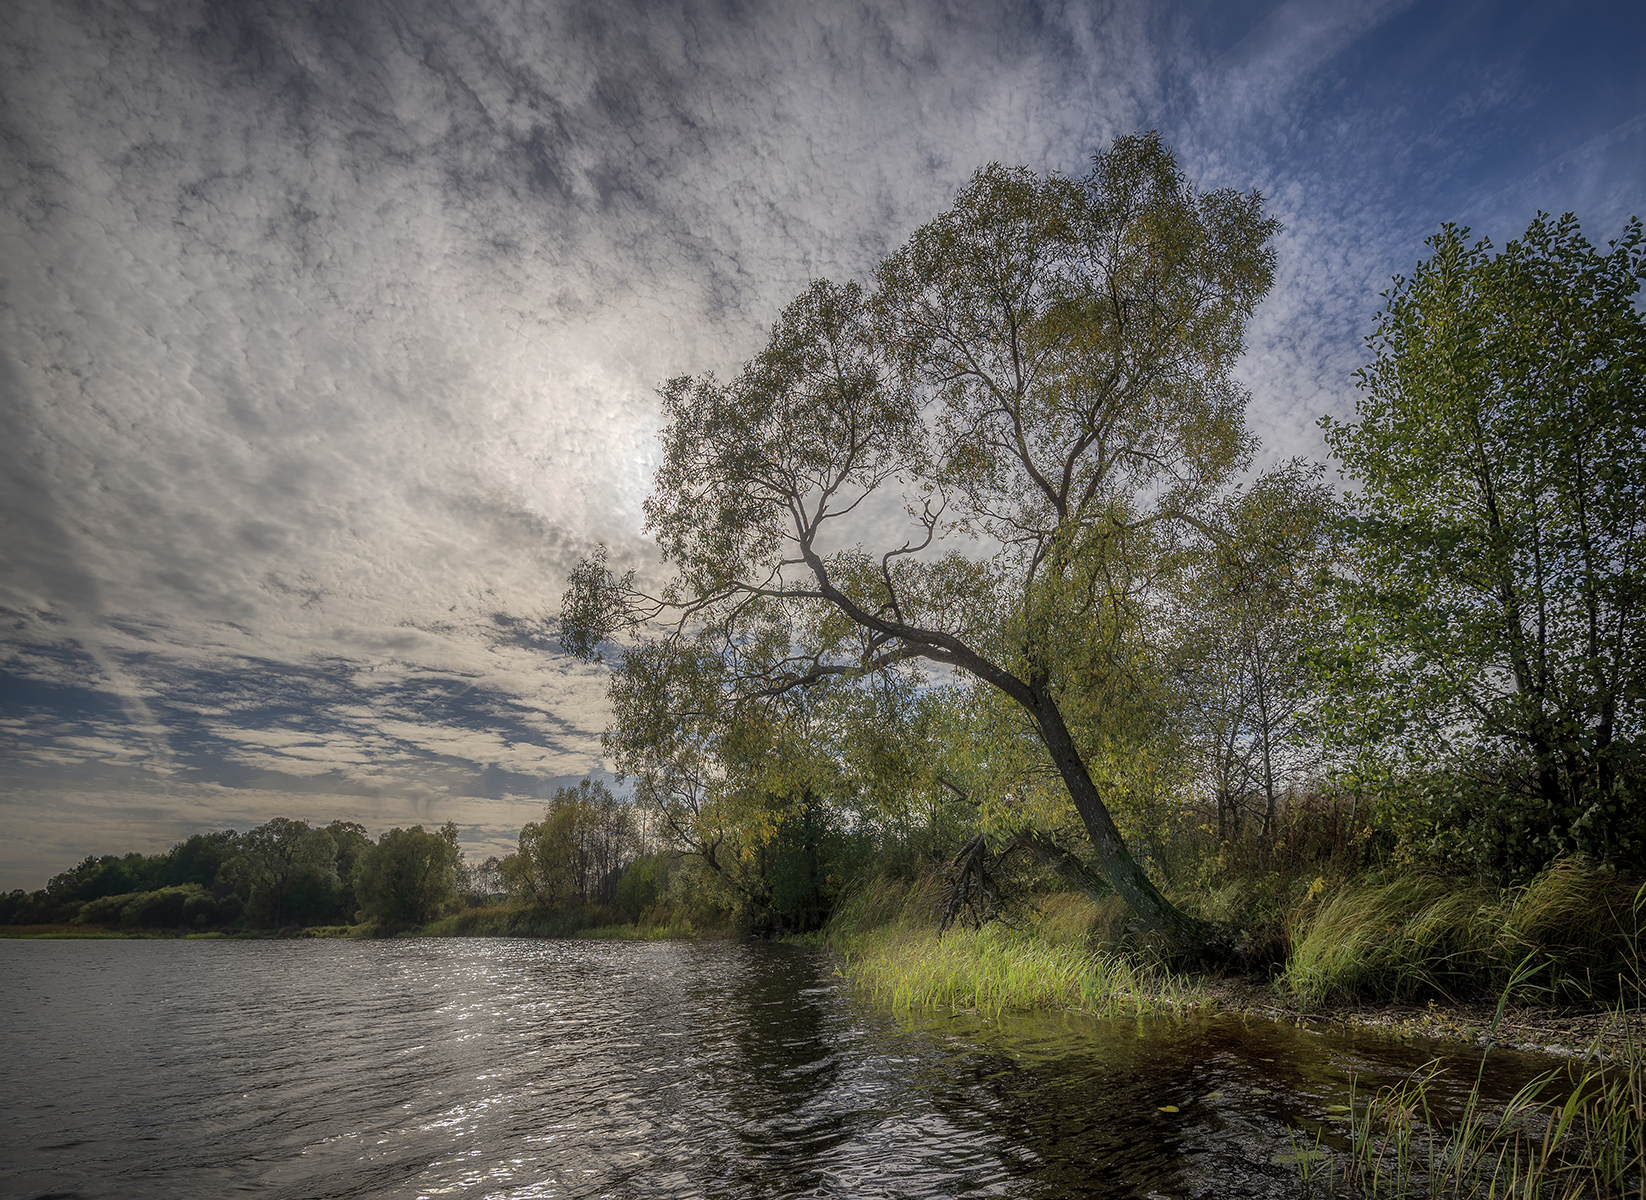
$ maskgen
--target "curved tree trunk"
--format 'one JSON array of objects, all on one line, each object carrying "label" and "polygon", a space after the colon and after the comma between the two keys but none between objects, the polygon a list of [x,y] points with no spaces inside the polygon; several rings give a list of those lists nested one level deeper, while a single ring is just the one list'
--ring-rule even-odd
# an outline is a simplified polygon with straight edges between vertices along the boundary
[{"label": "curved tree trunk", "polygon": [[1055,701],[1040,689],[1029,712],[1092,840],[1102,876],[1151,929],[1163,936],[1173,953],[1199,958],[1207,952],[1213,935],[1210,926],[1173,906],[1158,890],[1128,850],[1105,805]]}]

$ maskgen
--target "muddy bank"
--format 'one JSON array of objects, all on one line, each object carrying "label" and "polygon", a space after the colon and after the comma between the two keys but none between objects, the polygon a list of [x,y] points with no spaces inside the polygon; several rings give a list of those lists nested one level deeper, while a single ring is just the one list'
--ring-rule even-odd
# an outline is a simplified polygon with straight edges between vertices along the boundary
[{"label": "muddy bank", "polygon": [[1426,1038],[1480,1045],[1491,1044],[1568,1057],[1617,1057],[1631,1040],[1635,1046],[1646,1045],[1646,1013],[1604,1008],[1577,1009],[1511,1003],[1499,1017],[1495,1002],[1442,1002],[1329,1006],[1316,1012],[1300,1008],[1272,990],[1266,981],[1246,978],[1204,978],[1194,982],[1223,1010],[1249,1014],[1306,1028],[1338,1026],[1380,1030],[1397,1039]]}]

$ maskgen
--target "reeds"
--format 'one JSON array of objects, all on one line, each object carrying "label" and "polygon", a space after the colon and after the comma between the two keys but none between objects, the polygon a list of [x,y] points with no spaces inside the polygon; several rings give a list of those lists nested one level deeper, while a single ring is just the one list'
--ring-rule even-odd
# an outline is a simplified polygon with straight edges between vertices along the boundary
[{"label": "reeds", "polygon": [[[1481,1094],[1485,1057],[1457,1120],[1443,1124],[1432,1108],[1430,1089],[1441,1068],[1432,1062],[1401,1084],[1381,1089],[1363,1104],[1351,1099],[1347,1152],[1333,1155],[1316,1146],[1293,1157],[1306,1194],[1332,1197],[1449,1200],[1627,1200],[1646,1200],[1646,1037],[1621,998],[1611,1012],[1616,1037],[1607,1060],[1599,1059],[1607,1035],[1597,1036],[1585,1061],[1595,1062],[1580,1074],[1570,1067],[1535,1077],[1500,1107],[1485,1103]],[[1593,896],[1588,885],[1567,873],[1542,889],[1530,887],[1510,906],[1510,920],[1534,923],[1570,913],[1561,896]],[[1617,978],[1618,991],[1631,995],[1637,1009],[1646,992],[1646,976],[1632,940],[1624,953],[1630,970]],[[1511,994],[1535,969],[1536,950],[1527,954],[1504,986],[1489,1036],[1495,1035]],[[1626,912],[1636,928],[1646,903],[1646,886],[1630,896]],[[1593,946],[1595,934],[1561,922],[1567,936]]]},{"label": "reeds", "polygon": [[[1566,1200],[1646,1198],[1646,1063],[1637,1040],[1630,1040],[1626,1053],[1609,1066],[1590,1068],[1566,1091],[1556,1071],[1536,1077],[1499,1108],[1482,1101],[1478,1079],[1456,1121],[1444,1125],[1433,1110],[1430,1091],[1440,1067],[1432,1062],[1402,1084],[1381,1089],[1363,1103],[1354,1100],[1349,1118],[1348,1151],[1333,1154],[1316,1143],[1293,1156],[1307,1195],[1328,1197],[1448,1200]],[[1546,1100],[1551,1090],[1564,1091],[1564,1099]]]}]

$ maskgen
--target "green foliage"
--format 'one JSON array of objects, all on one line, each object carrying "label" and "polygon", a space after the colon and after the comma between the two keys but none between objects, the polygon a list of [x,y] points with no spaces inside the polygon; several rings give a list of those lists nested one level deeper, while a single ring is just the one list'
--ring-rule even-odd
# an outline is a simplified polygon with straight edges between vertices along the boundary
[{"label": "green foliage", "polygon": [[217,880],[221,868],[233,853],[239,837],[232,829],[218,832],[192,835],[160,857],[159,865],[154,877],[157,886],[195,884],[209,889]]},{"label": "green foliage", "polygon": [[1464,748],[1437,762],[1363,763],[1359,774],[1344,781],[1370,798],[1369,808],[1385,860],[1392,866],[1515,882],[1530,878],[1567,844],[1562,809],[1549,803],[1541,791],[1537,769],[1526,757]]},{"label": "green foliage", "polygon": [[310,828],[306,822],[277,817],[241,836],[221,872],[244,903],[244,919],[256,927],[278,928],[288,923],[310,924],[332,913],[341,886],[336,873],[337,844],[329,832]]},{"label": "green foliage", "polygon": [[[1043,764],[1057,775],[1115,888],[1174,943],[1193,945],[1204,932],[1167,902],[1132,857],[1107,805],[1115,777],[1136,760],[1135,641],[1146,562],[1176,532],[1192,530],[1255,445],[1241,423],[1245,394],[1232,376],[1248,318],[1273,279],[1272,222],[1255,194],[1197,193],[1155,135],[1119,139],[1080,182],[992,166],[977,173],[951,206],[879,266],[873,291],[819,280],[779,315],[767,345],[732,382],[680,376],[663,387],[663,455],[646,518],[676,576],[659,596],[646,596],[593,559],[575,571],[562,613],[567,648],[592,657],[602,639],[669,615],[674,631],[630,649],[613,684],[620,761],[682,826],[700,829],[691,844],[736,885],[712,826],[739,830],[738,856],[752,854],[806,787],[825,797],[838,791],[809,749],[792,758],[812,780],[743,781],[744,768],[724,758],[735,732],[765,723],[790,730],[795,747],[816,746],[816,729],[773,714],[774,699],[800,690],[846,688],[922,661],[968,675],[1014,704]],[[906,507],[909,529],[871,550],[861,515],[886,500]],[[1167,755],[1159,754],[1134,795],[1154,795]],[[1109,761],[1099,780],[1087,756],[1094,743]],[[741,796],[743,809],[730,821],[714,817]],[[1133,723],[1123,732],[1105,726],[1118,713]]]},{"label": "green foliage", "polygon": [[254,928],[333,924],[353,920],[357,907],[351,879],[361,855],[371,844],[362,825],[336,820],[324,829],[311,829],[306,823],[277,818],[242,835],[229,831],[190,835],[162,855],[90,856],[34,894],[16,891],[0,899],[0,923],[51,923],[169,931],[219,929],[244,923]]},{"label": "green foliage", "polygon": [[460,860],[453,827],[449,836],[426,832],[420,824],[406,829],[393,828],[361,854],[354,875],[354,889],[361,905],[361,918],[385,924],[421,925],[455,901],[456,871]]},{"label": "green foliage", "polygon": [[317,922],[327,919],[341,920],[345,925],[353,920],[360,905],[354,889],[354,876],[360,860],[372,844],[365,827],[355,822],[336,820],[325,827],[325,831],[331,838],[336,851],[335,868],[337,883],[334,905],[331,913],[315,916],[310,919]]},{"label": "green foliage", "polygon": [[151,929],[204,928],[216,924],[219,916],[217,900],[204,887],[191,883],[153,890],[100,897],[82,905],[72,921],[72,925]]},{"label": "green foliage", "polygon": [[[1477,760],[1524,761],[1544,821],[1510,815],[1512,867],[1531,870],[1567,852],[1646,863],[1646,809],[1642,793],[1646,724],[1646,479],[1639,447],[1646,442],[1646,316],[1635,301],[1646,269],[1646,237],[1635,220],[1605,254],[1590,247],[1570,215],[1557,221],[1541,214],[1523,237],[1498,253],[1449,224],[1429,244],[1434,254],[1386,294],[1354,424],[1322,423],[1346,473],[1363,483],[1344,528],[1352,574],[1346,585],[1348,637],[1332,659],[1334,732],[1349,750],[1383,762],[1443,763],[1453,751]],[[1461,802],[1460,813],[1497,814],[1489,789]],[[1513,789],[1496,793],[1511,810],[1520,807]]]},{"label": "green foliage", "polygon": [[120,924],[121,912],[127,906],[145,893],[133,892],[115,895],[99,897],[83,904],[70,923],[77,925],[107,926]]},{"label": "green foliage", "polygon": [[618,883],[614,899],[620,911],[631,920],[636,920],[643,913],[655,907],[667,892],[672,857],[664,852],[638,856],[631,862]]},{"label": "green foliage", "polygon": [[638,851],[638,835],[632,806],[613,795],[603,782],[586,778],[574,788],[560,787],[548,803],[543,820],[525,825],[520,833],[517,853],[509,856],[499,866],[501,882],[513,895],[545,908],[612,900],[623,872]]},{"label": "green foliage", "polygon": [[1285,984],[1305,1005],[1359,998],[1398,999],[1450,996],[1474,986],[1488,964],[1489,943],[1483,946],[1476,932],[1491,895],[1486,889],[1459,887],[1451,880],[1411,875],[1382,884],[1348,886],[1326,898],[1293,934],[1293,949],[1283,976]]},{"label": "green foliage", "polygon": [[141,894],[120,911],[120,924],[129,927],[178,928],[203,928],[216,923],[218,908],[215,898],[201,885],[192,883],[163,888]]}]

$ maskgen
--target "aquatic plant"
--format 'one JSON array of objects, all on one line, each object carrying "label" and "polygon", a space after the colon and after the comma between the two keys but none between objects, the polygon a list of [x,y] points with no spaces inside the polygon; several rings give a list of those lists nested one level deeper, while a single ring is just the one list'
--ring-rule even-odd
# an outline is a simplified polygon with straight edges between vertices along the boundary
[{"label": "aquatic plant", "polygon": [[[1605,1036],[1597,1036],[1581,1073],[1569,1066],[1534,1077],[1500,1107],[1486,1103],[1481,1094],[1485,1057],[1457,1120],[1444,1123],[1431,1103],[1431,1087],[1442,1069],[1431,1061],[1400,1084],[1381,1088],[1364,1103],[1353,1097],[1348,1108],[1348,1145],[1345,1153],[1293,1161],[1306,1194],[1331,1197],[1448,1200],[1558,1200],[1646,1198],[1646,1037],[1622,1000],[1612,1009],[1612,1026],[1619,1036],[1606,1059],[1599,1058]],[[1537,968],[1529,954],[1504,987],[1490,1031],[1494,1036],[1514,987]],[[1646,993],[1646,981],[1637,963],[1626,985],[1637,1007]],[[1646,903],[1646,887],[1634,894],[1630,912],[1637,917]]]}]

